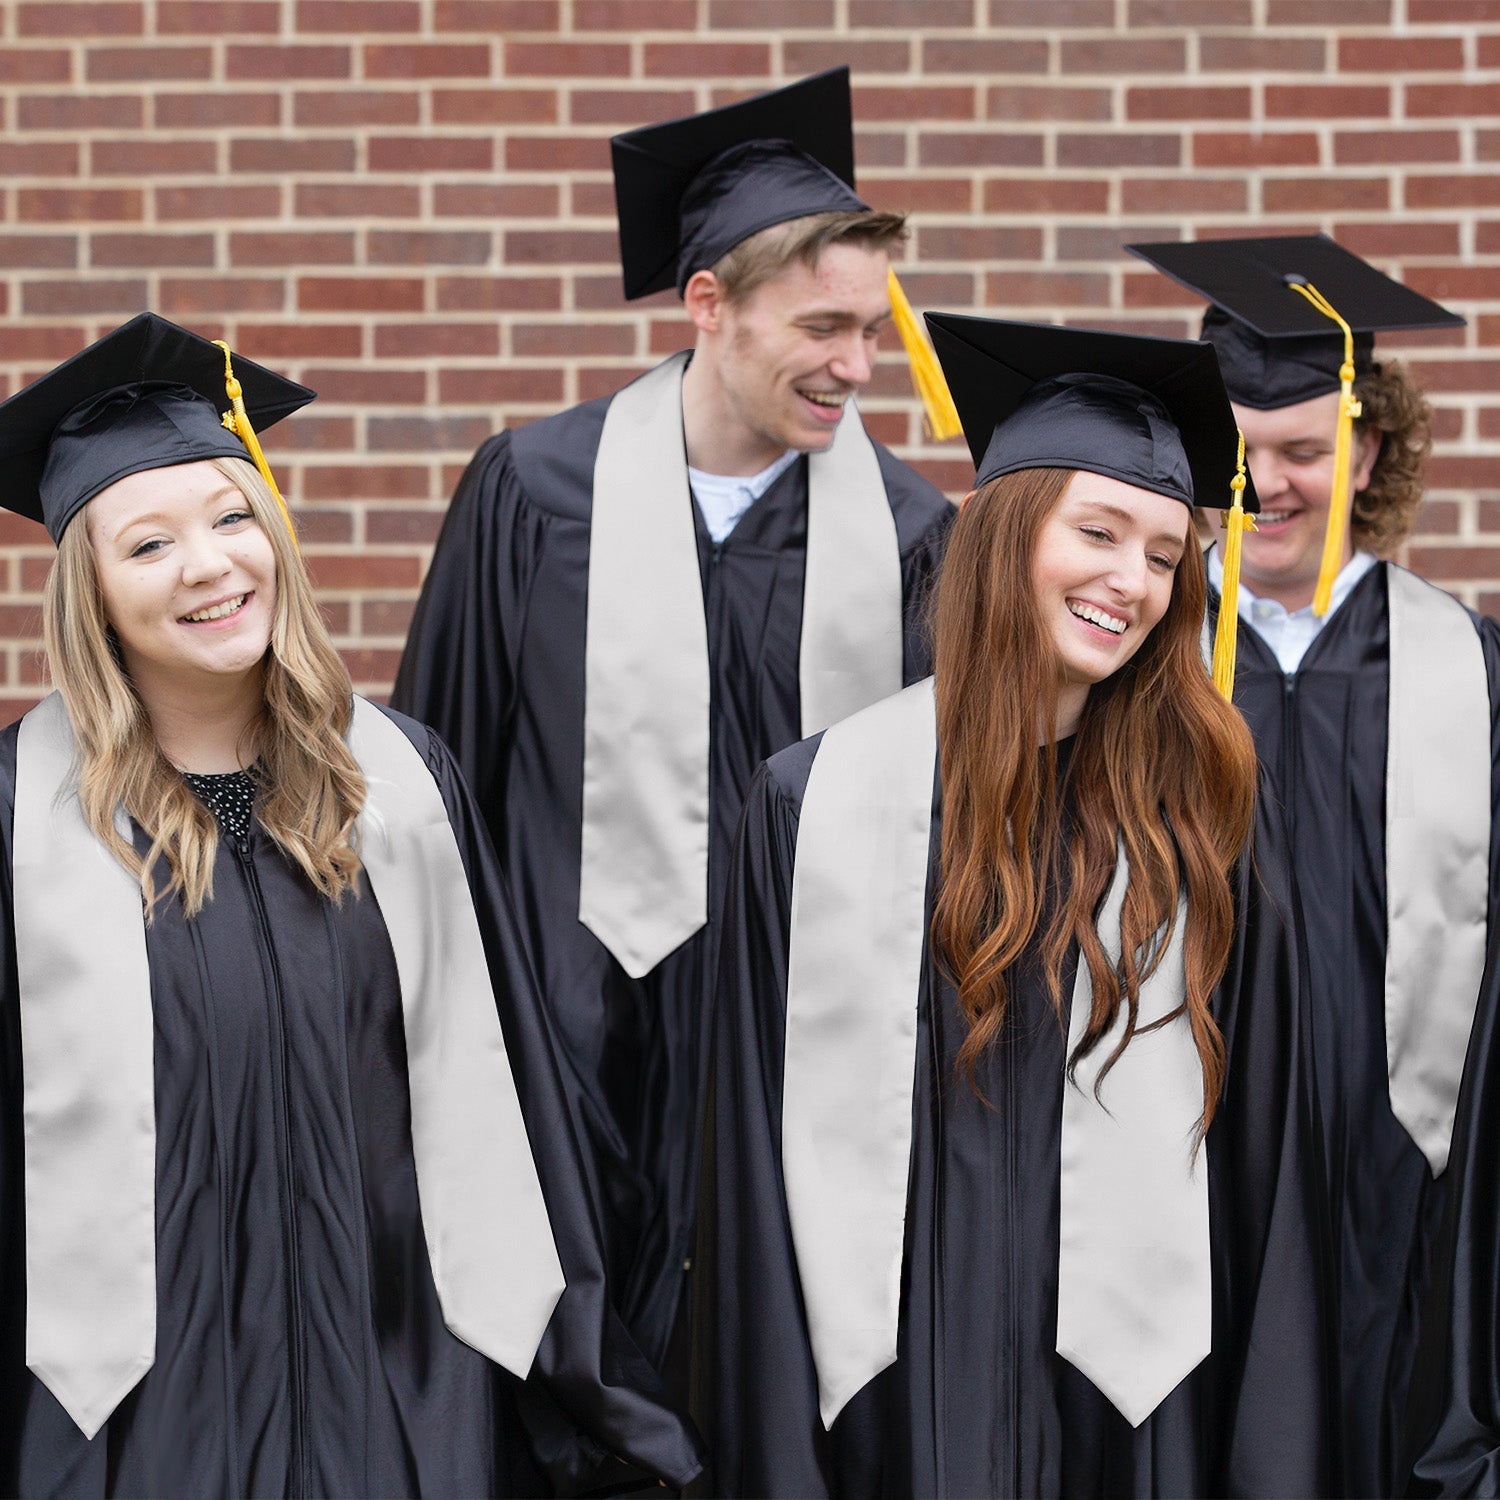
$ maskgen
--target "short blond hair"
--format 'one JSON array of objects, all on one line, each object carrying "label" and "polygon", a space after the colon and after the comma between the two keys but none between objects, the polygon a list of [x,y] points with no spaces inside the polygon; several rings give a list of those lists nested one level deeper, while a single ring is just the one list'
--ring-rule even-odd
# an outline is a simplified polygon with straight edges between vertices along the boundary
[{"label": "short blond hair", "polygon": [[740,301],[796,260],[814,267],[825,248],[836,243],[848,243],[886,252],[907,241],[906,215],[873,210],[841,210],[804,216],[776,224],[751,235],[727,252],[711,269],[729,302]]}]

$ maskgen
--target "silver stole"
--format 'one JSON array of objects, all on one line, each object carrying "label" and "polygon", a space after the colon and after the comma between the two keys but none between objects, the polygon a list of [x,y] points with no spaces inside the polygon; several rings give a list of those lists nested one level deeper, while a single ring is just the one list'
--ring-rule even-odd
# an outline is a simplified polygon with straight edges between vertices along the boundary
[{"label": "silver stole", "polygon": [[[13,866],[22,1042],[26,1163],[27,1363],[90,1438],[154,1362],[156,1329],[154,1043],[149,974],[140,888],[92,837],[72,789],[74,743],[63,702],[56,692],[25,717],[19,732]],[[397,726],[371,704],[356,698],[349,743],[367,778],[368,796],[359,824],[362,857],[397,960],[408,1051],[413,1151],[424,1231],[446,1324],[456,1335],[524,1379],[564,1283],[500,1029],[494,994],[462,862],[438,789],[424,760]]]},{"label": "silver stole", "polygon": [[[801,811],[794,872],[788,973],[782,1160],[789,1217],[826,1428],[858,1390],[896,1359],[901,1274],[910,1167],[918,992],[925,953],[937,723],[930,678],[828,730],[814,761]],[[1061,1174],[1060,1303],[1090,1316],[1060,1316],[1058,1350],[1093,1380],[1132,1423],[1139,1423],[1207,1354],[1210,1327],[1206,1149],[1193,1156],[1194,1125],[1201,1111],[1202,1075],[1185,1016],[1147,1037],[1135,1037],[1105,1081],[1102,1106],[1092,1095],[1092,1078],[1111,1048],[1108,1038],[1079,1071],[1081,1088],[1065,1088]],[[1184,994],[1181,919],[1157,970],[1141,990],[1141,1021],[1174,1010]],[[1117,953],[1125,872],[1118,869],[1100,920],[1106,951]],[[1081,965],[1073,999],[1074,1042],[1091,1004],[1087,967]]]},{"label": "silver stole", "polygon": [[[688,356],[673,356],[616,395],[608,407],[594,467],[585,657],[584,761],[579,917],[633,978],[644,975],[707,922],[708,803],[710,680],[706,624],[682,421],[681,383]],[[876,455],[851,400],[830,449],[809,459],[808,535],[799,667],[804,735],[900,688],[902,673],[902,589],[897,538]]]},{"label": "silver stole", "polygon": [[1386,834],[1387,940],[1385,1010],[1389,1090],[1392,1109],[1424,1155],[1435,1178],[1447,1166],[1456,1103],[1484,967],[1488,931],[1489,845],[1491,818],[1491,711],[1483,648],[1471,617],[1458,601],[1404,569],[1388,563],[1389,667]]}]

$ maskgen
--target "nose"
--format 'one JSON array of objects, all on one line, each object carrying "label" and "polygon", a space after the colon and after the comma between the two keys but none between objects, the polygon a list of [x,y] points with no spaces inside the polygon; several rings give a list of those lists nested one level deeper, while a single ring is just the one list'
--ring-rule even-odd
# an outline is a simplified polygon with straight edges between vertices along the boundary
[{"label": "nose", "polygon": [[1116,554],[1108,581],[1122,603],[1135,603],[1145,597],[1149,580],[1150,562],[1144,547],[1121,547]]},{"label": "nose", "polygon": [[213,582],[227,574],[233,566],[232,558],[219,535],[211,529],[185,536],[180,544],[182,579],[185,585],[195,586]]},{"label": "nose", "polygon": [[856,388],[861,388],[869,383],[873,374],[874,341],[866,336],[862,331],[852,331],[841,339],[829,361],[830,373],[839,381]]},{"label": "nose", "polygon": [[1272,452],[1247,450],[1246,463],[1258,497],[1262,502],[1285,494],[1288,487],[1288,478],[1285,464]]}]

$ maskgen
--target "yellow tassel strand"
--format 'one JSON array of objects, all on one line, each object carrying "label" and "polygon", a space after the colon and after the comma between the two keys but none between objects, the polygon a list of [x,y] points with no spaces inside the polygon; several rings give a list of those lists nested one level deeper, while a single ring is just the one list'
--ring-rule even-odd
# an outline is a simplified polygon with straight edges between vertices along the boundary
[{"label": "yellow tassel strand", "polygon": [[1257,529],[1252,518],[1243,508],[1243,495],[1246,485],[1243,433],[1239,433],[1237,471],[1230,483],[1233,494],[1232,504],[1221,520],[1225,531],[1221,598],[1213,654],[1212,672],[1215,686],[1227,702],[1232,700],[1236,662],[1238,615],[1238,594],[1243,532]]},{"label": "yellow tassel strand", "polygon": [[222,414],[223,425],[239,437],[279,505],[295,547],[300,551],[296,530],[286,503],[276,483],[244,406],[242,387],[233,372],[231,349],[225,340],[213,340],[214,344],[224,350],[225,359],[225,382],[226,394],[231,403],[231,410]]},{"label": "yellow tassel strand", "polygon": [[1329,513],[1320,570],[1312,607],[1316,617],[1325,617],[1331,607],[1333,584],[1342,566],[1344,540],[1350,505],[1349,487],[1353,423],[1362,413],[1362,404],[1353,395],[1352,387],[1355,374],[1352,330],[1346,321],[1309,282],[1290,282],[1290,287],[1341,328],[1344,338],[1344,358],[1340,370],[1340,397]]},{"label": "yellow tassel strand", "polygon": [[894,323],[904,346],[915,390],[923,403],[928,433],[934,440],[946,440],[961,435],[962,429],[957,411],[937,358],[927,340],[914,311],[892,267],[887,278]]}]

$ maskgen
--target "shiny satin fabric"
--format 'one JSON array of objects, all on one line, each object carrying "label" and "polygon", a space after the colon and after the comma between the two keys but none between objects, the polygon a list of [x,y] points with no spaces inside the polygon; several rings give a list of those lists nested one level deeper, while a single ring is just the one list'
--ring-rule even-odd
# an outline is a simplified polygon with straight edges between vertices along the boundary
[{"label": "shiny satin fabric", "polygon": [[[528,964],[477,814],[437,737],[404,719],[399,724],[435,778],[469,881],[500,1017],[567,1285],[523,1385],[447,1331],[426,1248],[414,1150],[400,979],[381,906],[368,884],[336,906],[320,897],[257,828],[241,851],[222,840],[214,869],[214,898],[191,923],[170,903],[145,933],[151,980],[156,1121],[156,1362],[90,1443],[24,1364],[24,1232],[20,1054],[11,859],[0,859],[0,1493],[15,1494],[536,1494],[573,1491],[624,1472],[611,1453],[681,1483],[698,1465],[694,1443],[608,1307],[594,1226],[598,1213],[582,1181],[549,1025],[531,997]],[[0,736],[0,832],[8,842],[14,808],[15,729]]]},{"label": "shiny satin fabric", "polygon": [[[802,1307],[781,1167],[785,1008],[792,874],[804,791],[817,746],[812,740],[771,759],[751,787],[725,907],[720,996],[700,1238],[696,1414],[714,1456],[701,1493],[719,1496],[1311,1495],[1329,1493],[1327,1342],[1322,1324],[1329,1277],[1319,1249],[1319,1190],[1303,1007],[1303,969],[1275,811],[1261,804],[1253,846],[1235,874],[1236,938],[1213,1008],[1228,1049],[1228,1087],[1208,1137],[1208,1195],[1213,1296],[1213,1350],[1138,1428],[1057,1351],[1060,1136],[1066,1037],[1033,951],[1017,966],[1004,1035],[981,1062],[972,1087],[955,1067],[965,1029],[955,993],[926,954],[920,976],[911,1171],[897,1359],[851,1399],[828,1432],[818,1419],[817,1378]],[[1062,977],[1065,995],[1075,981],[1071,958]],[[931,845],[939,846],[937,794]]]},{"label": "shiny satin fabric", "polygon": [[[481,447],[457,490],[418,608],[393,697],[398,706],[433,724],[452,747],[482,809],[513,892],[538,982],[558,1031],[582,1123],[584,1155],[599,1195],[611,1283],[623,1316],[650,1359],[665,1360],[692,1253],[702,1080],[717,929],[713,921],[641,978],[634,980],[578,919],[589,525],[595,457],[608,401],[599,400],[495,438]],[[711,672],[709,910],[716,911],[744,790],[759,760],[799,737],[802,707],[799,683],[808,517],[808,463],[799,459],[750,507],[724,543],[716,547],[692,506]],[[900,556],[903,678],[912,682],[930,670],[924,627],[927,595],[953,509],[931,486],[875,444]]]},{"label": "shiny satin fabric", "polygon": [[[1450,1174],[1433,1179],[1430,1164],[1392,1109],[1386,1032],[1388,727],[1390,704],[1389,564],[1367,572],[1312,642],[1296,674],[1288,678],[1252,626],[1241,623],[1234,701],[1244,714],[1286,817],[1307,933],[1318,1100],[1327,1155],[1331,1220],[1339,1271],[1339,1347],[1343,1460],[1339,1492],[1351,1494],[1399,1494],[1405,1472],[1399,1449],[1409,1406],[1426,1397],[1412,1385],[1412,1365]],[[1500,781],[1493,769],[1500,740],[1500,635],[1491,621],[1476,621],[1486,669],[1491,751],[1490,817],[1486,826],[1491,949],[1500,881]],[[1494,955],[1489,956],[1483,985],[1493,984]],[[1450,1079],[1463,1060],[1453,1057],[1446,1066]],[[1444,762],[1428,773],[1442,784]]]}]

